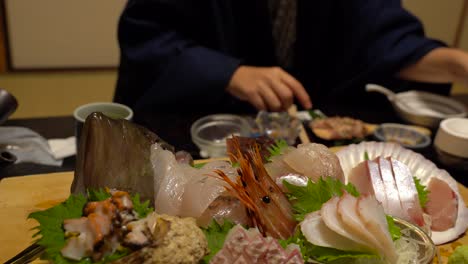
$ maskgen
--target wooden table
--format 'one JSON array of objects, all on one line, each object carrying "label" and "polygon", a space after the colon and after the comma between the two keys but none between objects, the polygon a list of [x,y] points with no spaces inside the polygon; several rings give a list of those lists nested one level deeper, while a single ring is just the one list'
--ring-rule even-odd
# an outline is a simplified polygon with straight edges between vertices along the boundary
[{"label": "wooden table", "polygon": [[[7,178],[0,181],[0,248],[0,263],[3,263],[31,244],[33,240],[32,237],[34,231],[30,230],[38,224],[33,220],[27,219],[28,214],[35,211],[43,210],[58,204],[66,199],[70,193],[70,187],[73,177],[73,172],[64,172],[59,173]],[[466,235],[449,244],[438,247],[444,255],[449,255],[455,246],[462,244],[468,244],[468,236]],[[459,184],[460,191],[464,199],[466,204],[468,204],[468,189]],[[36,261],[33,263],[41,263],[41,261]]]}]

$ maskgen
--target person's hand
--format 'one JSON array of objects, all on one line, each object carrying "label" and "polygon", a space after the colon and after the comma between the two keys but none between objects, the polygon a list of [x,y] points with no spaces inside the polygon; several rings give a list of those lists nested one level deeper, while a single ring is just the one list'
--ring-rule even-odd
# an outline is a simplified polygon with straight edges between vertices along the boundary
[{"label": "person's hand", "polygon": [[226,90],[232,95],[244,101],[247,101],[259,110],[279,111],[288,109],[293,103],[294,96],[296,97],[302,106],[306,109],[312,108],[312,104],[308,94],[300,82],[279,67],[262,67],[240,66],[234,73]]}]

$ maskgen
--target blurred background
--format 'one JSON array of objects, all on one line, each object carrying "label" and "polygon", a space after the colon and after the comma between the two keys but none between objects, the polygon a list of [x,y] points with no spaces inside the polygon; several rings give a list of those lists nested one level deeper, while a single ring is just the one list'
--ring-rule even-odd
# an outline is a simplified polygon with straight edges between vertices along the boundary
[{"label": "blurred background", "polygon": [[[11,118],[25,118],[59,116],[69,116],[77,106],[93,101],[111,101],[116,81],[119,56],[117,41],[117,24],[119,16],[126,2],[125,0],[74,0],[0,0],[0,87],[6,89],[18,99],[19,107]],[[422,20],[428,36],[439,39],[451,46],[458,47],[468,51],[468,0],[404,0],[404,6]],[[454,94],[468,94],[468,87],[456,84],[452,90]]]}]

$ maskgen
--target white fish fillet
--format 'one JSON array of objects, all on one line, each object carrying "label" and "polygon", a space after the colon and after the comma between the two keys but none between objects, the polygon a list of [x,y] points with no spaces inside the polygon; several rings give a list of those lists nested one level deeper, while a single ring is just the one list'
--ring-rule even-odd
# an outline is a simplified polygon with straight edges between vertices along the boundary
[{"label": "white fish fillet", "polygon": [[233,180],[237,177],[236,169],[231,166],[229,162],[225,161],[213,161],[206,164],[200,169],[190,168],[185,172],[192,174],[189,181],[185,184],[184,193],[182,198],[181,211],[180,216],[189,216],[199,218],[212,202],[219,196],[225,192],[224,182],[215,177],[215,173],[213,171],[217,169],[221,170]]},{"label": "white fish fillet", "polygon": [[298,148],[283,155],[282,156],[283,161],[293,170],[301,174],[306,176],[315,182],[321,177],[332,177],[344,182],[344,175],[337,156],[333,153],[324,145],[313,143],[306,144],[300,144]]},{"label": "white fish fillet", "polygon": [[385,189],[387,204],[383,204],[386,213],[390,215],[404,219],[409,219],[409,216],[404,211],[402,207],[399,194],[393,173],[390,161],[382,157],[378,157],[377,159],[379,166],[380,172]]},{"label": "white fish fillet", "polygon": [[363,239],[360,235],[350,231],[345,225],[338,213],[337,209],[338,203],[340,199],[339,197],[334,197],[322,205],[321,211],[322,218],[326,225],[332,230],[340,235],[345,237],[359,244],[360,244],[368,250],[372,251],[372,246]]},{"label": "white fish fillet", "polygon": [[392,158],[389,158],[392,166],[392,170],[398,190],[403,211],[407,213],[411,219],[408,220],[422,227],[424,224],[423,212],[420,203],[413,177],[409,169],[406,165],[399,161]]},{"label": "white fish fillet", "polygon": [[338,216],[341,220],[343,222],[344,228],[347,228],[348,232],[354,236],[360,238],[367,247],[372,248],[378,248],[378,252],[382,253],[378,246],[379,242],[377,238],[369,231],[364,223],[358,214],[357,210],[358,206],[357,202],[358,202],[357,198],[349,194],[345,193],[340,199],[337,204],[337,209],[336,209]]},{"label": "white fish fillet", "polygon": [[307,215],[303,221],[300,224],[301,231],[302,233],[308,241],[315,245],[325,247],[334,248],[342,250],[357,251],[364,251],[368,249],[366,247],[346,237],[339,234],[328,227],[323,220],[321,216],[320,211],[316,211]]},{"label": "white fish fillet", "polygon": [[237,177],[237,172],[227,161],[215,161],[208,163],[200,169],[194,168],[187,164],[178,163],[173,153],[163,149],[156,144],[152,147],[151,157],[155,178],[154,184],[155,192],[155,211],[160,214],[165,214],[177,216],[192,217],[198,218],[216,198],[225,192],[225,186],[223,181],[208,175],[214,175],[213,170],[220,169],[233,180]]},{"label": "white fish fillet", "polygon": [[379,250],[382,255],[385,256],[386,260],[391,263],[396,263],[398,257],[396,253],[396,249],[388,230],[388,225],[383,207],[379,203],[374,197],[370,196],[362,196],[358,198],[357,207],[357,211],[360,218],[364,225],[371,234],[380,242],[375,245],[381,250]]}]

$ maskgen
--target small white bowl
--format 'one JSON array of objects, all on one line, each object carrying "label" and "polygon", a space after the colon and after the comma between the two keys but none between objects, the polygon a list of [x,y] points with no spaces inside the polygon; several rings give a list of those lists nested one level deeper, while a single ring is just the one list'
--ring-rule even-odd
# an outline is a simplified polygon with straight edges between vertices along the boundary
[{"label": "small white bowl", "polygon": [[450,118],[442,121],[438,130],[434,141],[434,145],[440,150],[451,155],[456,156],[462,158],[468,159],[468,118]]}]

